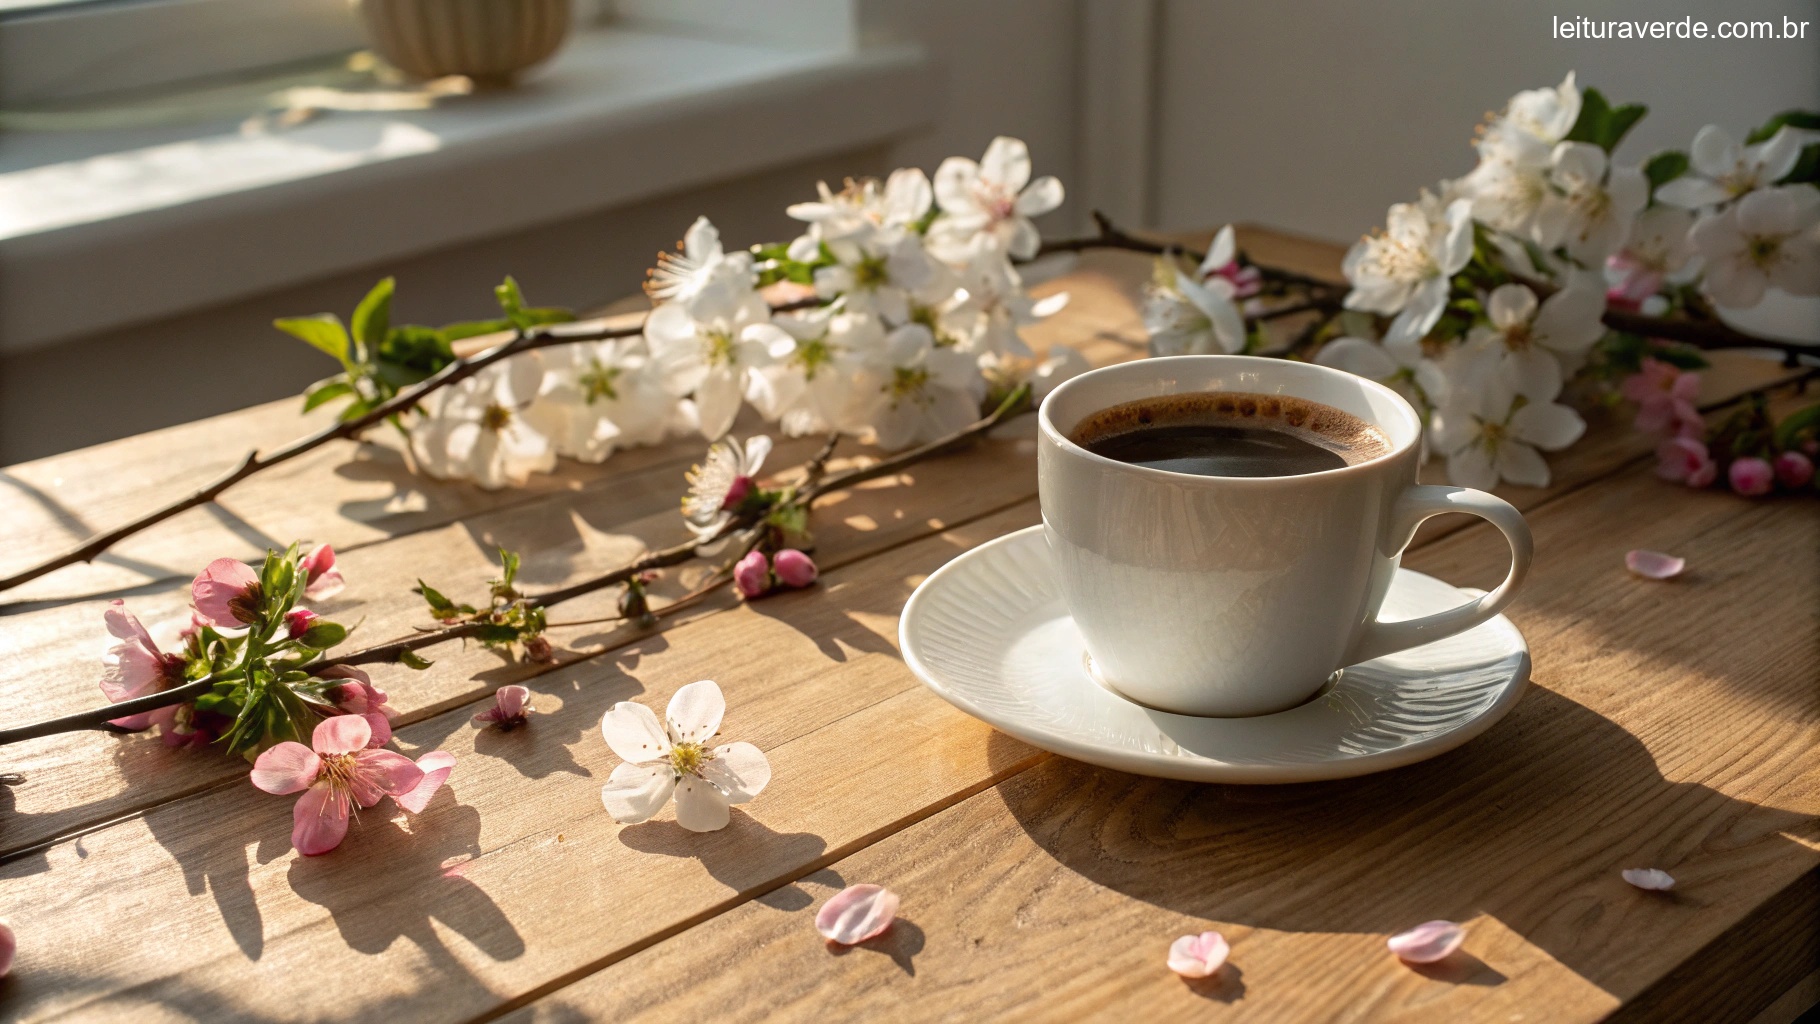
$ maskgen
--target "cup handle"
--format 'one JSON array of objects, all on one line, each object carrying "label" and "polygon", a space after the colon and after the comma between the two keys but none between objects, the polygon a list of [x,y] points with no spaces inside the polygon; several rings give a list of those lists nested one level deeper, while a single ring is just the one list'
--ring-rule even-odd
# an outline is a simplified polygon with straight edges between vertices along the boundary
[{"label": "cup handle", "polygon": [[1351,657],[1354,664],[1422,645],[1467,630],[1493,617],[1508,605],[1532,564],[1533,536],[1518,510],[1503,499],[1478,490],[1452,486],[1415,485],[1400,497],[1389,519],[1389,539],[1399,553],[1409,544],[1420,524],[1432,516],[1448,512],[1462,512],[1475,515],[1491,523],[1503,533],[1511,549],[1511,565],[1505,580],[1494,590],[1473,601],[1436,614],[1395,622],[1376,620],[1369,622]]}]

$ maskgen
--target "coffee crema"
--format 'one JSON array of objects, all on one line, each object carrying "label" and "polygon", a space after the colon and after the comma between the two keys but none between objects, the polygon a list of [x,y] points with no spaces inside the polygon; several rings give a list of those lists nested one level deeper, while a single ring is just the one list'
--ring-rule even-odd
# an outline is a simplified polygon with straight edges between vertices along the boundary
[{"label": "coffee crema", "polygon": [[1073,428],[1068,439],[1095,454],[1129,464],[1195,475],[1235,477],[1294,476],[1365,463],[1388,453],[1393,446],[1379,429],[1356,416],[1319,402],[1291,396],[1235,392],[1195,392],[1148,398],[1113,406],[1088,415]]}]

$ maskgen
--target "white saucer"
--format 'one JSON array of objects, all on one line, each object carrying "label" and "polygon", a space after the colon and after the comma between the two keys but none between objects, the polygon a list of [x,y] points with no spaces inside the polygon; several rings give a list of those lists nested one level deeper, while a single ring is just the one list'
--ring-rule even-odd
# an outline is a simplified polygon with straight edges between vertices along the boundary
[{"label": "white saucer", "polygon": [[[1453,637],[1346,669],[1326,692],[1287,712],[1248,718],[1203,718],[1164,713],[1133,703],[1098,684],[1085,668],[1085,649],[1056,586],[1041,525],[1000,538],[958,556],[921,584],[903,609],[899,635],[905,661],[926,685],[958,708],[1025,742],[1077,760],[1133,773],[1194,781],[1234,783],[1285,783],[1351,777],[1414,763],[1453,749],[1485,731],[1513,706],[1526,687],[1530,665],[1526,643],[1503,615]],[[1412,618],[1465,602],[1470,594],[1424,574],[1399,569],[1383,608],[1386,619]]]}]

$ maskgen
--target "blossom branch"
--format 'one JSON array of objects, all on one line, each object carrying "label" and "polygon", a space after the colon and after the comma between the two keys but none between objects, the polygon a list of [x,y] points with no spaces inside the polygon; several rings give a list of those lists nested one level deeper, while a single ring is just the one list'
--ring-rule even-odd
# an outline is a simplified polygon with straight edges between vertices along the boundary
[{"label": "blossom branch", "polygon": [[112,721],[193,700],[210,692],[216,683],[216,676],[210,675],[168,690],[130,699],[91,710],[15,728],[0,730],[0,745],[67,732],[89,729],[108,729]]}]

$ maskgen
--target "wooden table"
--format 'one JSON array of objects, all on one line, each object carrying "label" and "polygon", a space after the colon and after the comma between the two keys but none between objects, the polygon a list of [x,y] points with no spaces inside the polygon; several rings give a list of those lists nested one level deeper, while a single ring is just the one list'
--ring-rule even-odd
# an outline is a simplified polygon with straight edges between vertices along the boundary
[{"label": "wooden table", "polygon": [[[292,1020],[1094,1019],[1787,1021],[1816,1000],[1820,942],[1820,502],[1690,492],[1654,479],[1648,439],[1597,416],[1588,439],[1554,460],[1553,486],[1504,492],[1526,510],[1537,541],[1535,572],[1509,615],[1532,645],[1535,684],[1508,718],[1462,749],[1423,764],[1353,781],[1274,787],[1189,785],[1089,768],[1000,736],[924,690],[896,656],[897,614],[915,584],[960,551],[1038,520],[1031,442],[998,440],[818,505],[820,586],[745,606],[723,593],[645,633],[596,625],[556,629],[557,666],[518,665],[477,647],[441,649],[431,671],[383,670],[406,753],[445,748],[458,758],[450,784],[414,822],[371,811],[332,855],[303,859],[290,850],[291,801],[255,791],[238,759],[166,749],[152,738],[79,733],[5,748],[0,769],[26,778],[0,790],[0,912],[18,929],[19,961],[0,989],[0,1018]],[[104,600],[121,595],[147,622],[183,615],[187,580],[205,561],[305,539],[335,543],[351,585],[324,609],[372,643],[426,620],[409,588],[420,574],[450,593],[482,593],[496,543],[521,551],[530,589],[581,579],[685,535],[675,504],[699,438],[631,452],[499,495],[411,476],[384,435],[375,446],[331,445],[133,539],[95,565],[69,568],[2,599],[0,662],[9,721],[22,722],[95,704]],[[0,474],[1,569],[19,567],[322,421],[286,401],[11,468]],[[631,698],[661,709],[677,686],[716,678],[730,699],[724,734],[767,750],[774,782],[721,833],[691,835],[668,819],[622,828],[601,811],[598,788],[615,763],[596,726],[608,706]],[[1099,252],[1061,282],[1074,303],[1037,332],[1105,363],[1139,354],[1142,257]],[[1494,583],[1508,554],[1486,526],[1434,520],[1405,564],[1465,586]],[[863,880],[899,891],[903,914],[888,936],[846,951],[824,947],[810,922],[829,893]],[[1466,954],[1433,969],[1404,967],[1384,950],[1385,935],[1436,917],[1467,923]],[[1172,938],[1212,927],[1233,942],[1231,965],[1210,983],[1183,983],[1162,962]],[[478,731],[468,720],[496,686],[516,680],[534,690],[534,723],[511,734]],[[1333,275],[1335,248],[1252,230],[1243,241],[1258,259]],[[1671,584],[1632,579],[1622,555],[1637,546],[1685,555],[1691,570]],[[1777,378],[1775,365],[1730,359],[1708,375],[1709,399]],[[1670,897],[1634,891],[1617,874],[1632,865],[1667,868],[1681,883]],[[611,613],[603,596],[559,608],[559,622]],[[814,445],[782,443],[771,468],[798,464]]]}]

